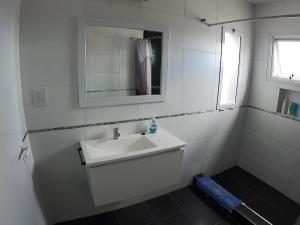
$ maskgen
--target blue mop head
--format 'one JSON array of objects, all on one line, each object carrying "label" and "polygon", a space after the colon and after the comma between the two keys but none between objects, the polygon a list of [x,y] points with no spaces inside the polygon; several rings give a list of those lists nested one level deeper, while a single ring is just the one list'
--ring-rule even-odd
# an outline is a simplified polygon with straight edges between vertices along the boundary
[{"label": "blue mop head", "polygon": [[199,188],[209,196],[214,199],[217,203],[227,211],[230,213],[238,206],[242,203],[242,201],[230,193],[229,192],[207,176],[202,176],[197,182],[197,187]]}]

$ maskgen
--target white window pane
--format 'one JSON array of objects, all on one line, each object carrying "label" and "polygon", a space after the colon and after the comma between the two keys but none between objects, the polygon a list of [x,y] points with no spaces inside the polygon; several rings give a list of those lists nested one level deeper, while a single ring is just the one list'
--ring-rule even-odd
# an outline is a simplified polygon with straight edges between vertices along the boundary
[{"label": "white window pane", "polygon": [[293,74],[293,80],[300,80],[300,66],[299,62],[300,54],[300,40],[275,40],[274,44],[273,55],[272,72],[272,76],[277,77],[289,79]]},{"label": "white window pane", "polygon": [[236,103],[236,98],[238,81],[239,71],[240,55],[240,51],[241,37],[234,33],[224,32],[224,42],[222,48],[222,64],[221,79],[220,96],[220,100],[219,105],[232,105]]}]

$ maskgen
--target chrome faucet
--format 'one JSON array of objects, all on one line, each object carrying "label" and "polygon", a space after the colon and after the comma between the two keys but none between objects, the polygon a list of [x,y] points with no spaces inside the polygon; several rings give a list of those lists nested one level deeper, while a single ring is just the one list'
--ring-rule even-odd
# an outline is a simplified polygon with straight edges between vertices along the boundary
[{"label": "chrome faucet", "polygon": [[120,136],[119,129],[120,128],[115,127],[117,128],[113,128],[113,139],[117,140],[117,138],[118,140]]}]

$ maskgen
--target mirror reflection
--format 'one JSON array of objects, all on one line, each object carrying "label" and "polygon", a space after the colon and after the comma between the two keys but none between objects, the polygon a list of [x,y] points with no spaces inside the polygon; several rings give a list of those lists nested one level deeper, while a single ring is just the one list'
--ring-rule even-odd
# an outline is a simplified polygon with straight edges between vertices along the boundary
[{"label": "mirror reflection", "polygon": [[133,29],[113,27],[92,26],[88,26],[86,34],[86,74],[87,92],[88,96],[107,97],[146,95],[161,95],[161,71],[162,49],[162,33],[153,31]]}]

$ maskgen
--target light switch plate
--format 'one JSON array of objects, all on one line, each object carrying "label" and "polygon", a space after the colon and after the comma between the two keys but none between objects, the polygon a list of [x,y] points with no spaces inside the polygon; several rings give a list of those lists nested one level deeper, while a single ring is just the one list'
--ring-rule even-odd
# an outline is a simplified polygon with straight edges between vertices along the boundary
[{"label": "light switch plate", "polygon": [[42,106],[46,106],[47,102],[46,88],[40,88],[36,89],[33,89],[32,92],[32,100],[33,106],[41,107]]}]

